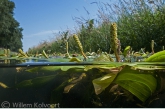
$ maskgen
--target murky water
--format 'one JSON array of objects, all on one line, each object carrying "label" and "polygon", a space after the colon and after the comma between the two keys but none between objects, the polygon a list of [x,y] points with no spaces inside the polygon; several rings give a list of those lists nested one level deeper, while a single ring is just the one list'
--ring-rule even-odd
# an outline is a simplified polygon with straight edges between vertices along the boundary
[{"label": "murky water", "polygon": [[18,64],[14,64],[14,62],[9,64],[1,64],[0,73],[0,80],[1,84],[0,91],[0,99],[1,107],[12,107],[19,108],[28,107],[26,108],[35,107],[33,108],[42,107],[77,107],[81,108],[86,107],[96,108],[101,107],[118,107],[116,108],[125,107],[164,107],[164,100],[163,96],[165,96],[163,90],[161,93],[150,98],[151,100],[147,101],[147,103],[144,103],[134,96],[130,99],[128,99],[128,96],[122,96],[122,91],[119,92],[120,88],[119,86],[115,94],[110,92],[114,84],[109,85],[101,94],[97,95],[95,93],[94,87],[92,81],[108,73],[104,72],[100,73],[99,69],[93,69],[85,71],[80,68],[85,65],[78,65],[78,69],[72,69],[66,70],[65,66],[66,67],[72,66],[76,63],[54,63],[48,62],[44,60],[41,60],[37,62],[34,60],[28,60],[27,62],[22,64],[18,62]]}]

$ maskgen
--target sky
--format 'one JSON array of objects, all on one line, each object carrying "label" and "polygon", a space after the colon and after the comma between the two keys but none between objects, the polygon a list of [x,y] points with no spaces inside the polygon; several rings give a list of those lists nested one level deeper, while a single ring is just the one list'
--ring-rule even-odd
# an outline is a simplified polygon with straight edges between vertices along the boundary
[{"label": "sky", "polygon": [[[30,48],[37,45],[41,42],[46,41],[50,41],[55,38],[55,33],[61,32],[66,30],[69,29],[71,30],[77,27],[77,23],[72,19],[75,17],[81,17],[88,18],[92,19],[97,17],[98,11],[98,6],[94,3],[92,2],[110,2],[110,0],[10,0],[15,3],[14,16],[15,19],[20,23],[20,27],[23,28],[23,33],[22,31],[23,37],[22,41],[23,43],[23,51],[27,52],[29,47]],[[85,8],[90,13],[89,16],[85,10]]]}]

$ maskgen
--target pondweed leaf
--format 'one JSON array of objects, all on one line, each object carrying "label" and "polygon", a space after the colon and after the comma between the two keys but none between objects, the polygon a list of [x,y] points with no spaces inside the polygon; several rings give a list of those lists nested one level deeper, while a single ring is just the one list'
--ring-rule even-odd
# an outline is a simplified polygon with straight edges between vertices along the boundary
[{"label": "pondweed leaf", "polygon": [[76,69],[84,71],[84,68],[86,67],[82,66],[60,66],[61,70],[64,71],[68,71],[70,69],[75,69],[76,71]]},{"label": "pondweed leaf", "polygon": [[111,73],[106,75],[105,75],[99,78],[93,80],[92,83],[93,83],[96,95],[100,94],[104,89],[105,91],[105,87],[106,88],[112,83],[116,76],[116,74]]},{"label": "pondweed leaf", "polygon": [[71,62],[83,62],[81,60],[75,57],[73,57],[68,61]]},{"label": "pondweed leaf", "polygon": [[46,59],[50,62],[69,62],[70,59],[66,58],[65,58],[59,57],[61,58],[52,58]]},{"label": "pondweed leaf", "polygon": [[136,65],[130,68],[134,70],[140,69],[138,70],[144,70],[148,71],[153,70],[164,70],[165,68],[165,66],[161,66],[151,65]]},{"label": "pondweed leaf", "polygon": [[123,54],[125,58],[127,56],[127,52],[130,50],[130,46],[127,46],[124,50]]},{"label": "pondweed leaf", "polygon": [[68,71],[69,69],[73,69],[75,71],[84,71],[84,68],[86,67],[82,66],[42,66],[40,67],[36,67],[25,70],[32,73],[43,72],[56,72],[58,70],[64,71]]},{"label": "pondweed leaf", "polygon": [[85,69],[83,70],[87,71],[91,69],[95,68],[103,70],[106,69],[104,70],[116,68],[124,65],[122,64],[124,63],[112,62],[93,62],[93,65],[91,65],[85,66]]},{"label": "pondweed leaf", "polygon": [[33,73],[42,72],[54,72],[58,70],[61,70],[61,66],[42,66],[40,67],[36,67],[27,69],[26,71]]},{"label": "pondweed leaf", "polygon": [[139,70],[137,69],[142,70],[148,70],[146,71],[155,70],[164,70],[165,68],[165,62],[137,62],[133,63],[124,63],[124,65],[132,66],[131,67],[131,69],[135,70]]},{"label": "pondweed leaf", "polygon": [[142,72],[144,73],[142,73],[137,70],[132,70],[130,66],[125,66],[121,72],[119,73],[118,74],[114,81],[116,83],[122,87],[130,92],[138,98],[143,102],[145,102],[146,101],[148,97],[150,97],[155,90],[156,90],[157,86],[157,81],[156,77],[153,74],[149,73]]},{"label": "pondweed leaf", "polygon": [[150,57],[145,60],[147,62],[165,62],[165,50],[158,52],[150,56]]},{"label": "pondweed leaf", "polygon": [[52,80],[57,76],[55,75],[49,75],[51,76],[46,76],[38,77],[33,79],[25,80],[19,83],[14,86],[16,88],[24,88],[29,87],[27,88],[32,87],[36,87],[41,86]]},{"label": "pondweed leaf", "polygon": [[9,88],[7,85],[1,82],[0,81],[0,86],[3,88]]},{"label": "pondweed leaf", "polygon": [[[63,97],[64,88],[65,88],[68,83],[68,80],[67,80],[63,82],[58,86],[59,87],[54,88],[52,92],[51,93],[50,102],[51,104],[60,103]],[[50,106],[53,107],[54,109],[54,106]]]},{"label": "pondweed leaf", "polygon": [[99,61],[100,62],[110,62],[111,60],[110,56],[103,54],[101,54],[101,55],[93,60],[95,62]]}]

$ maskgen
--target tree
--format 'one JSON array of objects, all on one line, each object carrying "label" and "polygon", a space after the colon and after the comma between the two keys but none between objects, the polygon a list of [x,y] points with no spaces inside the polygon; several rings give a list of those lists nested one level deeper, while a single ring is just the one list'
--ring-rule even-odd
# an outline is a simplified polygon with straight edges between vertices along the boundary
[{"label": "tree", "polygon": [[22,40],[21,40],[23,37],[22,33],[23,29],[19,27],[19,23],[14,19],[13,15],[14,15],[13,11],[15,7],[15,6],[14,2],[13,2],[9,0],[0,0],[0,47],[7,48],[12,49],[10,50],[17,51],[20,47],[22,50]]}]

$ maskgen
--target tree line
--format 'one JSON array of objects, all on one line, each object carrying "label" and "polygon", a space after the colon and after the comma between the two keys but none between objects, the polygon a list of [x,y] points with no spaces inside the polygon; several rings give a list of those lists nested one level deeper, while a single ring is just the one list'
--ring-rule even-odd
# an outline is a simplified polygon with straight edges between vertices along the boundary
[{"label": "tree line", "polygon": [[[154,40],[155,44],[154,43],[154,48],[156,52],[162,50],[164,45],[165,45],[165,30],[164,32],[165,24],[165,9],[164,0],[126,0],[118,0],[117,4],[101,3],[97,3],[98,7],[98,17],[97,19],[93,19],[75,18],[75,22],[76,21],[78,25],[78,29],[76,30],[76,34],[77,34],[82,44],[83,48],[85,52],[95,52],[99,49],[103,50],[101,51],[109,52],[111,47],[110,46],[110,25],[114,22],[118,23],[117,24],[118,39],[120,40],[121,46],[121,50],[123,50],[127,45],[131,46],[134,51],[139,51],[142,47],[146,51],[151,52],[151,40]],[[69,52],[71,53],[78,52],[78,48],[73,38],[73,33],[69,32],[71,31],[66,30],[66,31],[60,33],[57,37],[53,42],[44,42],[39,44],[39,45],[32,48],[29,48],[29,51],[34,53],[38,52],[42,52],[42,50],[44,50],[48,51],[48,49],[51,54],[52,53],[56,52],[65,53],[66,45],[65,41],[68,41],[69,45]]]},{"label": "tree line", "polygon": [[20,25],[18,21],[12,16],[14,16],[14,12],[13,12],[15,7],[15,3],[9,0],[0,0],[0,47],[3,48],[9,49],[13,51],[18,51],[19,48],[23,49],[22,48],[22,39],[23,37],[22,32],[24,30],[20,27],[19,27]]}]

